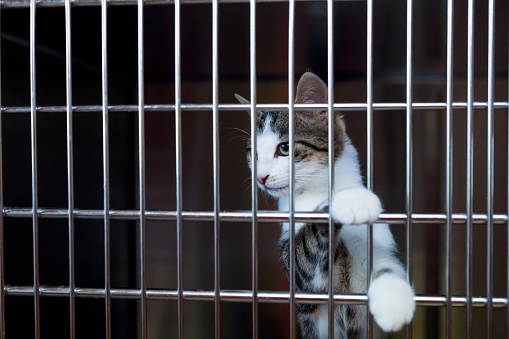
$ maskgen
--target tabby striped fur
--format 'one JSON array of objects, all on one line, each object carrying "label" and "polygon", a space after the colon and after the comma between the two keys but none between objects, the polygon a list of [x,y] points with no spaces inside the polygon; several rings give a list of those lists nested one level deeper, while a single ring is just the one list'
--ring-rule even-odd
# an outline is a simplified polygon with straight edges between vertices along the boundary
[{"label": "tabby striped fur", "polygon": [[[346,134],[344,123],[340,114],[335,112],[334,141],[334,174],[335,180],[333,200],[330,206],[328,200],[328,125],[327,112],[318,110],[296,111],[294,121],[295,161],[294,202],[295,211],[330,212],[335,221],[334,290],[336,294],[366,294],[367,280],[367,223],[376,222],[382,207],[377,196],[363,186],[356,151]],[[376,223],[373,227],[373,268],[368,297],[370,310],[377,324],[374,333],[375,338],[384,336],[383,331],[395,331],[411,321],[415,308],[413,288],[406,281],[404,269],[397,256],[396,246],[388,225]],[[289,179],[287,145],[289,139],[288,112],[282,111],[258,112],[257,123],[257,179],[259,188],[278,199],[280,211],[288,211]],[[314,223],[295,223],[295,279],[297,292],[314,293],[328,293],[329,256],[329,243],[328,224]],[[337,304],[334,313],[334,338],[363,338],[366,334],[366,305]],[[302,338],[328,338],[328,305],[297,303],[296,310]],[[327,103],[327,86],[315,75],[308,72],[301,77],[297,88],[296,103]],[[289,250],[289,224],[283,223],[279,244],[280,256],[287,274],[292,255]],[[250,144],[248,144],[248,162],[251,166]],[[247,103],[245,99],[237,96],[240,102]]]}]

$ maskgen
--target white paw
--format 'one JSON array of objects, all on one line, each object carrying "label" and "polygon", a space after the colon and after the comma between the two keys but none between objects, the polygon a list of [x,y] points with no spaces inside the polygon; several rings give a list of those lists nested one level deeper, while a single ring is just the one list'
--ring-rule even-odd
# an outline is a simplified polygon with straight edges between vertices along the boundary
[{"label": "white paw", "polygon": [[358,188],[343,190],[335,194],[332,203],[332,216],[334,220],[343,224],[354,225],[372,223],[376,221],[382,211],[381,203],[378,197],[371,191],[363,187]]},{"label": "white paw", "polygon": [[405,325],[411,322],[415,309],[414,292],[411,286],[403,279],[393,274],[384,274],[373,281],[368,292],[368,300],[370,311],[373,315],[375,321],[383,331],[388,332],[399,331]]}]

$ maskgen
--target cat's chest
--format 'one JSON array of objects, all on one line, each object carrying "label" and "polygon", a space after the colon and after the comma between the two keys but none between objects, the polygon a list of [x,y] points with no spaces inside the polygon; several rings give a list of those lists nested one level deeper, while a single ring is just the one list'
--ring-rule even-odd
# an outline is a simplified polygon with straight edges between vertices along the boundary
[{"label": "cat's chest", "polygon": [[[315,210],[327,200],[327,192],[315,191],[317,192],[307,192],[304,194],[296,194],[294,198],[294,212],[311,212]],[[284,196],[279,199],[279,207],[278,205],[280,211],[289,211],[289,196]]]},{"label": "cat's chest", "polygon": [[[326,203],[327,197],[327,192],[306,192],[306,194],[296,195],[294,199],[294,212],[311,212],[317,210],[318,207],[324,203]],[[284,196],[279,199],[279,207],[278,205],[280,211],[289,211],[289,196]],[[295,222],[295,228],[296,234],[305,223]],[[282,223],[283,231],[290,229],[288,223]]]}]

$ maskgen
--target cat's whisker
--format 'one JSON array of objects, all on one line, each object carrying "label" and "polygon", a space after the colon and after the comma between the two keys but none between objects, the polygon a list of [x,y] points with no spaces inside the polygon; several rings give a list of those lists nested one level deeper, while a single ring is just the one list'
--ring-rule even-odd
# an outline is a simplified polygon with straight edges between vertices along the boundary
[{"label": "cat's whisker", "polygon": [[[230,133],[228,133],[228,139],[225,144],[224,147],[228,146],[231,142],[236,140],[240,140],[246,144],[247,144],[250,138],[250,136],[248,132],[240,128],[234,127],[226,127],[226,129],[230,130]],[[235,135],[232,137],[231,135],[239,132],[243,132],[240,134]]]},{"label": "cat's whisker", "polygon": [[252,187],[250,183],[245,190],[244,189],[243,196],[247,196],[245,195],[249,192],[247,191],[250,191]]},{"label": "cat's whisker", "polygon": [[238,135],[230,138],[225,142],[224,147],[228,146],[231,143],[238,140],[243,141],[241,142],[245,145],[243,146],[247,145],[249,139],[243,136]]},{"label": "cat's whisker", "polygon": [[243,195],[241,196],[245,196],[248,191],[249,190],[250,190],[252,186],[251,185],[251,176],[250,176],[244,180],[241,184],[240,186],[242,186],[246,184],[247,182],[247,188],[243,191]]},{"label": "cat's whisker", "polygon": [[237,132],[241,132],[240,136],[241,135],[243,136],[247,139],[251,138],[250,137],[250,133],[245,130],[241,128],[235,127],[224,127],[225,129],[230,130],[230,133],[228,134],[232,134]]},{"label": "cat's whisker", "polygon": [[244,129],[237,127],[228,127],[228,129],[232,129],[232,130],[241,132],[247,136],[248,138],[250,137],[250,133]]}]

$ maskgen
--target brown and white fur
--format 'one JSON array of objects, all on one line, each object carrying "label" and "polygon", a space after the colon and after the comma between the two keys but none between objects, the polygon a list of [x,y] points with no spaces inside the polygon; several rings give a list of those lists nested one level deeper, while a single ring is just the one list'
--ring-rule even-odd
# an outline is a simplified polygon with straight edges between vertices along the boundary
[{"label": "brown and white fur", "polygon": [[[344,122],[340,114],[335,113],[334,168],[335,183],[332,205],[328,207],[328,152],[327,111],[314,110],[308,111],[296,111],[294,120],[295,162],[294,200],[295,211],[301,212],[314,211],[328,212],[329,208],[336,223],[335,240],[335,293],[365,294],[367,285],[367,224],[377,221],[382,208],[379,198],[363,186],[356,150],[346,134]],[[388,225],[384,224],[373,224],[373,267],[370,285],[367,293],[369,308],[378,326],[375,330],[375,337],[384,337],[383,332],[397,331],[412,320],[415,308],[413,287],[406,281],[406,273],[397,255],[396,245]],[[279,200],[279,210],[288,211],[289,174],[288,149],[288,111],[268,111],[257,113],[257,179],[259,188]],[[328,224],[314,223],[295,223],[295,247],[296,292],[323,293],[328,292]],[[336,305],[335,310],[335,338],[364,338],[366,334],[366,306],[352,305]],[[328,313],[326,304],[297,304],[296,309],[302,338],[328,338]],[[327,87],[315,74],[308,72],[301,77],[297,88],[296,103],[327,103]],[[281,259],[288,275],[290,257],[289,248],[289,225],[284,222],[279,243]],[[248,162],[251,167],[250,142],[248,148]],[[244,98],[235,95],[241,103],[249,103]]]}]

